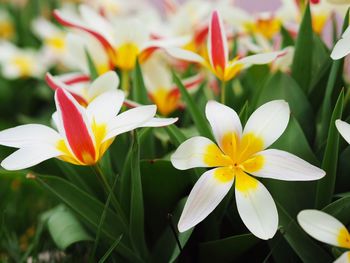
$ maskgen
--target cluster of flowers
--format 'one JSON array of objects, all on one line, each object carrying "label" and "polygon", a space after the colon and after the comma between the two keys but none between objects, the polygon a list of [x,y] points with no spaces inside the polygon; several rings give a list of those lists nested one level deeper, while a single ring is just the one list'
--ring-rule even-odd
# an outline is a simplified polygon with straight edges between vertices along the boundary
[{"label": "cluster of flowers", "polygon": [[[212,212],[234,186],[238,212],[244,223],[253,234],[262,239],[272,238],[277,231],[278,217],[276,206],[267,189],[255,177],[294,181],[318,180],[326,175],[324,171],[287,152],[269,148],[282,134],[288,125],[290,113],[288,103],[280,100],[271,101],[258,108],[249,118],[244,128],[236,112],[225,104],[225,83],[235,77],[247,68],[255,64],[270,64],[271,70],[289,71],[293,56],[293,47],[280,48],[281,42],[280,30],[282,26],[293,35],[297,34],[297,26],[301,17],[302,1],[284,1],[282,8],[272,14],[264,14],[254,17],[234,6],[228,1],[219,1],[214,4],[206,1],[191,1],[181,6],[170,0],[165,1],[166,18],[160,18],[157,12],[147,5],[142,10],[122,1],[96,1],[79,6],[78,12],[67,7],[53,12],[55,19],[66,28],[62,29],[42,17],[33,22],[34,30],[43,41],[43,55],[38,59],[35,51],[18,48],[8,42],[0,42],[0,61],[3,75],[12,78],[33,76],[39,78],[53,65],[62,64],[68,73],[56,76],[46,73],[46,81],[55,92],[55,102],[57,110],[52,116],[55,129],[36,124],[23,125],[0,132],[0,144],[19,149],[0,163],[6,170],[16,170],[28,168],[48,159],[55,158],[77,165],[96,165],[117,135],[142,127],[159,127],[173,124],[178,118],[156,118],[156,112],[165,117],[184,106],[181,101],[179,90],[173,82],[171,68],[183,73],[191,65],[196,66],[196,73],[183,81],[188,91],[193,91],[206,79],[209,86],[214,89],[218,78],[223,84],[221,90],[221,104],[213,100],[207,103],[205,114],[211,126],[216,143],[204,137],[193,137],[182,143],[170,158],[174,167],[181,170],[197,167],[211,167],[199,179],[190,193],[178,224],[179,231],[183,232],[195,226]],[[302,211],[298,218],[302,227],[315,238],[334,245],[350,248],[350,235],[343,225],[323,213],[315,211]],[[142,106],[125,98],[133,91],[129,86],[129,74],[136,66],[140,63],[149,97],[155,105]],[[314,31],[320,34],[335,8],[330,4],[314,2],[312,6]],[[334,48],[331,57],[338,60],[350,53],[350,29],[348,29]],[[350,125],[338,119],[336,125],[341,135],[350,143]],[[0,14],[0,27],[6,27],[4,37],[11,35],[10,25],[5,26],[6,15]],[[95,67],[98,78],[92,80],[90,69],[91,62]],[[122,90],[118,89],[119,78],[115,70],[122,75]],[[230,47],[235,46],[235,57],[229,59]],[[123,104],[133,109],[123,111]]]}]

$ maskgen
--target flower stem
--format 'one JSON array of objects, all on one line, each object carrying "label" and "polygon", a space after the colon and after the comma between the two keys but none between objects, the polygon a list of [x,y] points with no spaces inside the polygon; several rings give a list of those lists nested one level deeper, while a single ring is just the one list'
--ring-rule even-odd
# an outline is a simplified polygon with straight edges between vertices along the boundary
[{"label": "flower stem", "polygon": [[224,104],[225,104],[226,96],[226,83],[223,79],[221,82],[221,103]]},{"label": "flower stem", "polygon": [[113,205],[116,210],[117,214],[120,216],[125,228],[128,229],[128,221],[123,209],[120,204],[115,195],[107,179],[102,170],[98,164],[97,164],[93,166],[92,167],[96,174],[101,180],[107,196],[111,193],[111,200]]},{"label": "flower stem", "polygon": [[126,70],[122,70],[121,72],[122,78],[121,87],[123,91],[127,94],[129,93],[129,72]]}]

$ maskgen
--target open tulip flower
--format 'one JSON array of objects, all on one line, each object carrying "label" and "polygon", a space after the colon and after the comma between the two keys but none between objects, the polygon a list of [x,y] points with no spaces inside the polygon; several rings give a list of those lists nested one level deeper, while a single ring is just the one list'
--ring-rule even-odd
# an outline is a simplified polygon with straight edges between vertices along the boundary
[{"label": "open tulip flower", "polygon": [[94,37],[99,41],[107,55],[112,65],[124,71],[130,71],[135,67],[137,56],[142,60],[147,59],[156,49],[169,46],[176,45],[183,43],[184,39],[160,40],[153,40],[150,33],[138,19],[134,17],[122,18],[111,21],[102,16],[87,6],[81,4],[80,9],[81,17],[75,17],[66,12],[55,10],[54,15],[58,22],[65,26],[84,31]]},{"label": "open tulip flower", "polygon": [[196,53],[187,50],[174,47],[165,48],[168,54],[178,59],[185,60],[198,63],[209,69],[222,81],[227,81],[235,77],[242,70],[256,64],[266,64],[271,62],[278,57],[283,55],[284,53],[279,51],[277,52],[271,52],[254,55],[241,58],[235,58],[229,61],[229,53],[227,37],[221,20],[218,11],[213,11],[209,25],[209,30],[207,44],[207,49],[208,59]]},{"label": "open tulip flower", "polygon": [[201,176],[191,191],[179,221],[178,228],[180,232],[190,229],[208,216],[227,194],[235,182],[235,194],[238,212],[246,227],[256,236],[262,239],[272,238],[277,230],[278,224],[278,214],[274,201],[266,188],[255,177],[279,179],[289,181],[306,181],[319,179],[326,175],[324,171],[312,165],[296,156],[282,150],[266,149],[280,137],[286,128],[289,121],[290,111],[288,104],[281,100],[275,100],[262,105],[251,115],[243,129],[237,113],[229,107],[214,101],[209,101],[206,106],[206,116],[210,124],[218,146],[207,138],[198,136],[189,139],[180,145],[176,151],[171,157],[172,164],[178,169],[183,170],[196,167],[214,167]]},{"label": "open tulip flower", "polygon": [[[306,232],[311,236],[319,241],[323,242],[327,244],[347,249],[350,249],[350,234],[346,227],[337,219],[330,215],[324,212],[317,210],[313,210],[304,210],[299,213],[297,217],[299,223],[302,228]],[[345,263],[350,262],[350,251],[346,251],[336,260],[333,262],[338,263]]]},{"label": "open tulip flower", "polygon": [[19,170],[33,166],[45,160],[55,157],[67,162],[78,165],[94,165],[99,161],[114,139],[118,135],[135,129],[139,127],[151,126],[152,127],[168,125],[176,121],[176,119],[167,119],[167,121],[163,122],[153,118],[156,112],[156,105],[141,106],[118,114],[124,101],[124,93],[119,90],[106,91],[92,100],[86,108],[82,107],[74,97],[69,92],[62,88],[57,87],[55,94],[55,100],[57,111],[53,116],[53,119],[58,131],[43,125],[35,124],[28,124],[5,130],[0,132],[0,144],[11,147],[20,148],[1,162],[2,167],[8,170]]}]

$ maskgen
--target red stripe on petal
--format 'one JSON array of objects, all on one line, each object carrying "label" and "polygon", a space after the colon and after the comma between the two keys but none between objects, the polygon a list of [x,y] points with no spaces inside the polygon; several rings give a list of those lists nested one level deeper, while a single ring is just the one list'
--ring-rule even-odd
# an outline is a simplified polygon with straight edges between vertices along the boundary
[{"label": "red stripe on petal", "polygon": [[54,18],[62,25],[65,26],[82,30],[88,33],[97,39],[102,45],[108,54],[114,54],[114,50],[112,46],[106,38],[99,33],[93,30],[83,26],[75,24],[74,22],[69,21],[63,17],[61,13],[57,10],[54,10],[53,13]]},{"label": "red stripe on petal", "polygon": [[[63,86],[67,83],[60,82],[49,73],[47,73],[45,77],[45,79],[49,87],[53,90],[62,89],[67,89]],[[70,91],[68,91],[77,101],[80,104],[85,107],[87,106],[88,102],[82,97],[81,96]]]},{"label": "red stripe on petal", "polygon": [[63,126],[68,143],[72,151],[76,157],[81,163],[89,165],[94,164],[96,160],[96,153],[94,143],[82,114],[77,105],[64,89],[58,88],[55,95],[56,101],[56,106],[60,115],[62,120]]},{"label": "red stripe on petal", "polygon": [[207,25],[203,27],[202,27],[199,29],[195,31],[194,41],[196,44],[198,46],[203,43],[206,38],[208,34],[209,30],[208,26]]},{"label": "red stripe on petal", "polygon": [[89,82],[90,81],[90,77],[86,75],[82,74],[83,75],[76,75],[71,78],[65,80],[64,83],[67,85],[71,85],[79,83]]},{"label": "red stripe on petal", "polygon": [[226,42],[227,40],[225,36],[224,28],[222,27],[222,23],[219,17],[219,15],[217,11],[213,11],[209,27],[209,37],[208,41],[209,41],[208,49],[210,60],[212,65],[215,70],[219,67],[220,67],[222,71],[224,71],[228,57],[227,44]]}]

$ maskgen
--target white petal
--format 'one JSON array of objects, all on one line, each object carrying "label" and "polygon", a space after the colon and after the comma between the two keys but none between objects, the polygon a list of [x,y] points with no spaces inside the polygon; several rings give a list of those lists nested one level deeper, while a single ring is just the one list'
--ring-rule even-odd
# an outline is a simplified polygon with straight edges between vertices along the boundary
[{"label": "white petal", "polygon": [[345,140],[349,143],[350,143],[350,124],[349,124],[345,122],[340,120],[336,120],[335,124],[338,131]]},{"label": "white petal", "polygon": [[149,105],[147,106],[142,106],[131,109],[122,113],[111,120],[108,124],[107,129],[108,129],[107,134],[104,140],[105,141],[118,135],[122,133],[127,132],[142,126],[153,118],[156,113],[156,105]]},{"label": "white petal", "polygon": [[165,51],[171,56],[177,59],[188,61],[196,63],[204,64],[207,62],[202,57],[195,53],[190,51],[179,48],[172,47],[170,48],[171,47],[165,49]]},{"label": "white petal", "polygon": [[243,64],[244,66],[244,68],[250,67],[251,65],[260,64],[266,64],[271,62],[277,58],[278,57],[284,54],[284,52],[282,51],[277,51],[279,52],[274,52],[264,53],[248,56],[241,59],[237,61],[235,61],[232,63]]},{"label": "white petal", "polygon": [[334,60],[340,59],[349,54],[350,52],[350,37],[348,38],[343,38],[338,41],[334,47],[331,54],[331,58]]},{"label": "white petal", "polygon": [[350,252],[344,252],[340,257],[333,262],[334,263],[350,263]]},{"label": "white petal", "polygon": [[152,118],[152,119],[148,121],[139,127],[162,127],[170,125],[174,123],[179,119],[177,118]]},{"label": "white petal", "polygon": [[275,100],[264,104],[257,109],[250,117],[247,122],[243,132],[243,135],[252,133],[263,140],[264,148],[268,147],[280,137],[286,128],[288,124],[290,115],[290,111],[288,103],[282,100]]},{"label": "white petal", "polygon": [[208,171],[203,174],[196,183],[191,191],[186,203],[178,224],[178,228],[181,233],[193,227],[199,223],[207,217],[218,205],[226,195],[229,191],[233,183],[233,179],[226,182],[223,182],[215,178],[217,171],[223,168],[217,168]]},{"label": "white petal", "polygon": [[43,125],[37,124],[27,124],[4,130],[0,132],[0,145],[19,148],[26,146],[35,145],[39,143],[54,144],[61,138],[59,134],[53,129]]},{"label": "white petal", "polygon": [[314,238],[320,241],[331,245],[340,246],[338,240],[340,231],[346,229],[344,225],[338,220],[332,216],[324,212],[317,210],[313,210],[303,210],[298,214],[297,219],[304,231]]},{"label": "white petal", "polygon": [[[115,90],[113,91],[109,91],[104,93],[97,97],[88,105],[87,110],[87,115],[95,120],[98,124],[106,123],[116,116],[120,110],[123,104],[125,96],[121,90]],[[89,121],[93,121],[92,119]]]},{"label": "white petal", "polygon": [[296,156],[285,151],[273,149],[269,149],[258,153],[257,155],[263,156],[263,167],[259,170],[251,173],[256,176],[266,178],[270,178],[288,181],[306,181],[317,180],[325,176],[325,171],[311,164]]},{"label": "white petal", "polygon": [[2,161],[1,165],[4,169],[9,170],[19,170],[34,166],[48,159],[59,156],[63,154],[53,146],[51,145],[39,144],[41,145],[35,145],[25,147],[18,150],[12,154]]},{"label": "white petal", "polygon": [[199,136],[195,136],[187,140],[180,145],[175,152],[171,157],[171,161],[174,167],[180,170],[184,170],[196,167],[210,167],[205,161],[205,156],[207,152],[208,147],[212,145],[216,146],[212,141],[207,138]]},{"label": "white petal", "polygon": [[206,111],[206,116],[211,126],[216,140],[219,145],[223,150],[222,143],[222,137],[229,133],[234,133],[240,137],[242,133],[242,126],[239,118],[237,114],[234,110],[227,106],[219,103],[215,101],[209,101],[206,106],[205,113]]},{"label": "white petal", "polygon": [[95,80],[92,83],[89,88],[88,93],[89,98],[92,99],[104,93],[105,92],[109,91],[118,90],[117,89],[119,85],[119,79],[118,75],[114,72],[113,71],[109,71],[104,74],[100,76]]},{"label": "white petal", "polygon": [[255,187],[239,190],[237,184],[240,184],[240,177],[236,177],[236,186],[235,192],[237,207],[240,216],[242,220],[246,226],[253,234],[259,238],[266,240],[272,238],[275,234],[277,230],[278,224],[278,215],[276,206],[270,194],[263,184],[262,184],[254,178],[250,178],[255,181]]}]

